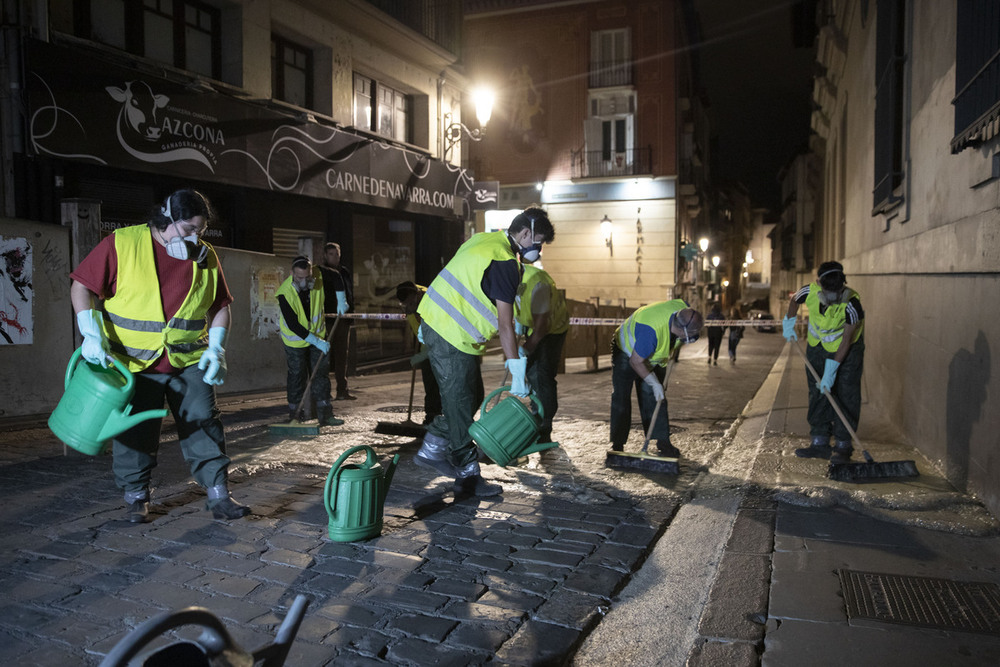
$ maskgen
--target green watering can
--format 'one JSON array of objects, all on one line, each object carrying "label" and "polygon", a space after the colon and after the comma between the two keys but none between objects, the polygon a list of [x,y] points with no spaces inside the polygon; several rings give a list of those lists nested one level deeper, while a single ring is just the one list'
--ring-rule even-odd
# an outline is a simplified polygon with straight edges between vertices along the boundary
[{"label": "green watering can", "polygon": [[[529,454],[543,451],[559,446],[557,442],[537,443],[539,421],[520,400],[513,396],[509,396],[499,402],[491,409],[487,411],[487,406],[493,397],[501,392],[510,390],[511,386],[502,386],[492,392],[482,403],[480,420],[470,425],[468,432],[480,448],[497,464],[504,467],[509,463]],[[533,394],[530,398],[537,407],[539,418],[544,415],[541,403]]]},{"label": "green watering can", "polygon": [[[325,507],[329,517],[328,532],[331,540],[341,542],[363,540],[380,535],[382,529],[384,501],[399,459],[399,453],[393,457],[386,470],[377,462],[375,451],[369,446],[363,445],[350,448],[341,455],[332,467],[325,484],[324,495]],[[366,459],[363,464],[344,464],[345,460],[353,454],[362,451],[366,453]]]},{"label": "green watering can", "polygon": [[97,455],[105,451],[111,439],[138,424],[149,419],[161,419],[168,413],[166,409],[152,410],[129,416],[131,408],[130,402],[134,393],[134,377],[125,365],[116,359],[111,359],[113,368],[106,368],[81,360],[82,348],[78,348],[72,356],[67,367],[64,385],[64,394],[49,418],[48,426],[61,441],[84,454]]}]

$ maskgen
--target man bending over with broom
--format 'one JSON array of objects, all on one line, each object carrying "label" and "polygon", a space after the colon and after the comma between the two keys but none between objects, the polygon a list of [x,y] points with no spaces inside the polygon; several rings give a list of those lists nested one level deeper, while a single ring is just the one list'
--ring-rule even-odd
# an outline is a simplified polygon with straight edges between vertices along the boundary
[{"label": "man bending over with broom", "polygon": [[[703,316],[679,298],[641,307],[622,323],[612,337],[612,387],[610,426],[612,451],[622,451],[630,431],[632,408],[631,399],[633,384],[637,390],[639,407],[644,430],[650,440],[654,440],[660,457],[679,458],[680,452],[669,440],[669,421],[663,385],[666,365],[679,352],[681,345],[696,341],[703,326]],[[658,417],[650,431],[654,411]],[[662,402],[658,412],[655,407]]]},{"label": "man bending over with broom", "polygon": [[[287,361],[287,395],[289,406],[289,425],[306,412],[300,402],[307,399],[304,395],[309,388],[315,403],[319,425],[340,426],[344,421],[334,417],[331,405],[331,385],[329,377],[329,342],[325,340],[326,330],[324,319],[324,288],[321,274],[304,255],[293,259],[291,275],[281,284],[276,293],[281,315],[280,330]],[[311,375],[311,386],[307,387]]]},{"label": "man bending over with broom", "polygon": [[[861,404],[861,382],[864,352],[864,314],[858,293],[846,285],[846,278],[841,263],[829,261],[821,264],[817,273],[818,281],[802,287],[792,298],[786,316],[782,319],[784,337],[795,345],[798,338],[794,328],[799,305],[803,303],[808,307],[807,361],[822,378],[819,383],[813,382],[807,369],[809,390],[807,420],[810,425],[811,446],[795,450],[796,456],[807,458],[829,458],[832,463],[848,463],[853,452],[852,438],[847,428],[840,420],[824,394],[828,391],[839,405],[852,430],[857,430]],[[830,446],[831,432],[836,442],[832,450]]]},{"label": "man bending over with broom", "polygon": [[522,274],[518,255],[527,263],[538,259],[542,244],[553,241],[554,229],[544,210],[532,207],[515,216],[507,230],[477,234],[464,243],[430,285],[417,310],[423,321],[419,330],[440,389],[443,413],[429,424],[422,446],[414,458],[415,463],[454,478],[455,495],[495,496],[502,492],[500,485],[487,483],[481,476],[477,449],[468,432],[478,406],[475,395],[479,376],[479,358],[485,353],[487,344],[498,332],[506,366],[511,375],[511,394],[527,396],[526,358],[520,357],[513,322],[513,306]]}]

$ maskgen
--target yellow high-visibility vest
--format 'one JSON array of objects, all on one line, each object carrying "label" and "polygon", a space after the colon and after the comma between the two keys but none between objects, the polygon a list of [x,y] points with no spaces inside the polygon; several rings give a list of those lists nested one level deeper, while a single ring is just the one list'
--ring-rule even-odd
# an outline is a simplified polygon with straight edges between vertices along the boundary
[{"label": "yellow high-visibility vest", "polygon": [[[846,310],[852,297],[860,299],[859,293],[849,287],[845,287],[845,291],[840,302],[826,306],[825,312],[821,312],[821,303],[819,299],[819,294],[822,289],[818,283],[813,282],[809,286],[809,292],[806,298],[805,303],[809,311],[807,340],[809,345],[814,347],[821,344],[826,351],[832,353],[836,352],[839,348],[846,323]],[[852,343],[857,342],[863,333],[864,321],[862,320],[856,328]]]},{"label": "yellow high-visibility vest", "polygon": [[678,338],[673,348],[670,347],[670,319],[677,312],[689,307],[682,299],[676,299],[668,301],[653,303],[638,309],[620,325],[615,335],[621,350],[631,356],[636,342],[635,332],[636,324],[644,324],[654,329],[657,341],[657,346],[653,353],[648,359],[654,365],[665,365],[669,359],[673,350],[677,349],[684,343]]},{"label": "yellow high-visibility vest", "polygon": [[[288,276],[279,287],[275,294],[284,297],[296,315],[298,323],[309,332],[322,339],[326,337],[324,311],[324,300],[325,296],[321,271],[314,265],[312,275],[314,285],[310,292],[310,314],[306,314],[297,290],[293,284],[293,276]],[[295,334],[286,324],[284,317],[280,317],[280,331],[283,343],[289,347],[298,348],[308,347],[310,344],[304,339]]]},{"label": "yellow high-visibility vest", "polygon": [[568,331],[569,325],[569,319],[565,299],[549,274],[542,269],[527,264],[523,266],[524,272],[515,302],[515,316],[518,322],[524,326],[530,335],[531,331],[534,327],[531,305],[536,286],[543,285],[548,289],[550,296],[549,318],[550,327],[548,333],[559,334]]},{"label": "yellow high-visibility vest", "polygon": [[115,295],[105,301],[103,325],[112,353],[134,373],[152,366],[165,350],[169,361],[175,368],[184,368],[198,362],[207,345],[207,312],[215,300],[219,276],[219,259],[210,244],[204,267],[192,262],[193,272],[191,287],[179,309],[167,323],[161,298],[151,231],[148,225],[138,225],[118,229],[113,233],[117,260],[117,290]]}]

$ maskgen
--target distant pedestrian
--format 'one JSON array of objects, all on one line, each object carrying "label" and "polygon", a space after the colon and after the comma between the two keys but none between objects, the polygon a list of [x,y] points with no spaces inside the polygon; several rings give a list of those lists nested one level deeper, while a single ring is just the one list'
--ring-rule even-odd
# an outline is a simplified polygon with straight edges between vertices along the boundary
[{"label": "distant pedestrian", "polygon": [[[286,388],[290,422],[299,414],[307,414],[306,406],[299,410],[300,401],[313,400],[320,425],[338,426],[345,423],[334,416],[331,404],[331,385],[329,377],[329,360],[330,344],[326,339],[327,334],[323,315],[324,293],[323,281],[320,273],[305,256],[297,256],[292,263],[292,273],[279,287],[276,293],[280,314],[280,331],[287,362],[287,383]],[[312,396],[305,396],[306,385],[313,367],[316,371],[309,389]]]},{"label": "distant pedestrian", "polygon": [[[722,326],[706,326],[708,342],[708,363],[717,365],[717,361],[725,328]],[[706,325],[709,321],[718,320],[725,320],[720,304],[716,301],[712,306],[710,311],[706,318]]]},{"label": "distant pedestrian", "polygon": [[[328,316],[331,312],[341,317],[354,311],[353,277],[350,270],[342,263],[341,246],[335,242],[327,242],[324,248],[324,260],[318,267],[321,273],[324,290],[324,311]],[[348,391],[347,370],[352,322],[349,318],[340,317],[338,325],[330,342],[332,363],[336,384],[335,400],[356,400],[354,396]],[[326,317],[326,329],[331,331],[335,317]]]},{"label": "distant pedestrian", "polygon": [[[71,299],[83,339],[82,356],[90,363],[105,366],[109,355],[124,364],[134,375],[133,414],[162,408],[165,401],[172,413],[181,450],[195,480],[207,490],[207,506],[218,519],[238,519],[251,511],[233,500],[228,489],[229,463],[215,390],[226,378],[225,344],[230,323],[230,295],[217,253],[201,238],[216,216],[210,201],[198,191],[183,188],[171,194],[151,215],[147,224],[124,227],[105,237],[72,271]],[[157,462],[162,420],[147,420],[114,437],[112,467],[115,480],[124,493],[127,520],[134,523],[148,522],[151,474]]]},{"label": "distant pedestrian", "polygon": [[[735,364],[737,348],[744,334],[744,326],[740,325],[729,325],[729,341],[728,350],[731,364]],[[731,318],[738,321],[741,317],[739,310],[733,309]]]},{"label": "distant pedestrian", "polygon": [[396,298],[400,303],[413,336],[417,351],[410,359],[411,367],[420,370],[424,393],[424,416],[423,424],[428,424],[438,415],[442,414],[440,391],[432,370],[427,347],[418,340],[419,327],[422,320],[417,311],[419,305],[426,292],[426,287],[416,284],[411,281],[405,281],[396,287]]},{"label": "distant pedestrian", "polygon": [[[787,314],[783,319],[783,336],[790,341],[797,341],[798,337],[794,329],[799,305],[804,303],[808,309],[807,359],[817,373],[822,372],[822,380],[816,384],[807,369],[809,392],[807,420],[810,425],[811,442],[809,447],[797,449],[795,455],[806,458],[829,458],[831,462],[840,463],[849,461],[853,451],[852,439],[849,431],[837,416],[824,393],[828,391],[841,408],[853,430],[857,430],[861,404],[861,382],[864,354],[864,314],[858,293],[846,285],[846,277],[841,263],[830,261],[820,264],[817,274],[818,281],[802,287],[791,299]],[[830,443],[831,433],[836,441],[831,452]]]},{"label": "distant pedestrian", "polygon": [[[670,441],[668,410],[662,385],[668,360],[678,353],[682,344],[694,342],[698,338],[703,325],[703,316],[680,299],[654,303],[639,308],[619,326],[612,337],[612,386],[610,428],[612,450],[621,452],[628,437],[632,421],[632,389],[636,390],[644,433],[650,433],[660,456],[679,458],[680,452]],[[664,401],[652,431],[650,425],[655,407],[658,401]]]}]

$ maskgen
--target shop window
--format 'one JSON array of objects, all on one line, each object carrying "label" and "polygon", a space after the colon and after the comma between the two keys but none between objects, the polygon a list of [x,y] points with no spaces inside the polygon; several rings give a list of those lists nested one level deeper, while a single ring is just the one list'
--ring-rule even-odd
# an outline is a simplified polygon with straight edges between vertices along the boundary
[{"label": "shop window", "polygon": [[954,134],[951,146],[953,154],[992,138],[997,135],[997,120],[1000,116],[1000,3],[987,0],[966,0],[957,2],[956,68],[956,93],[953,102],[955,109]]},{"label": "shop window", "polygon": [[356,73],[354,77],[354,126],[401,142],[412,143],[412,101],[411,97],[376,80]]},{"label": "shop window", "polygon": [[271,46],[272,88],[272,97],[297,106],[308,108],[313,108],[313,59],[311,50],[276,35],[272,35]]},{"label": "shop window", "polygon": [[221,78],[221,21],[219,9],[192,0],[75,0],[76,31],[79,36],[215,79]]}]

